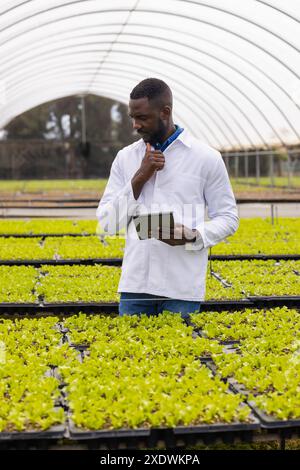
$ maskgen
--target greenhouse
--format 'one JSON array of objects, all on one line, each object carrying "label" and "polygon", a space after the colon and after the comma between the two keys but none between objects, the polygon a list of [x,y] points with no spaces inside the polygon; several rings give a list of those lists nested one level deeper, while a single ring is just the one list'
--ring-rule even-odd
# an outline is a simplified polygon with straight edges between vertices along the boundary
[{"label": "greenhouse", "polygon": [[[228,449],[300,449],[300,4],[292,0],[12,0],[1,0],[0,11],[0,450],[50,449]],[[191,223],[191,242],[184,231],[183,243],[166,243],[152,232],[143,239],[136,228],[136,249],[130,252],[127,229],[138,215],[131,215],[124,227],[111,234],[105,227],[103,215],[119,182],[118,194],[127,194],[129,185],[132,199],[149,204],[150,199],[161,202],[165,183],[171,208],[180,199],[180,191],[187,191],[184,203],[204,201],[202,224]],[[156,314],[121,314],[124,279],[134,258],[141,261],[125,293],[135,293],[133,286],[141,286],[137,292],[171,300],[167,284],[188,280],[190,259],[207,266],[195,294],[173,298],[184,302],[199,301],[201,307],[188,312],[188,316],[164,308]],[[170,87],[173,95],[174,122],[161,117],[153,142],[138,132],[147,120],[142,112],[134,113],[134,102],[157,103],[148,95],[134,96],[135,87],[150,76]],[[170,153],[180,146],[183,156],[195,145],[199,154],[184,167],[177,153],[171,162]],[[142,280],[152,278],[162,289],[144,290]],[[145,161],[151,157],[156,168],[145,178]],[[139,150],[144,145],[139,167],[128,169]],[[183,246],[200,242],[203,249],[180,251]],[[151,268],[151,260],[160,260],[161,272]],[[160,279],[156,272],[171,273],[174,277]],[[175,176],[170,171],[173,161],[177,169]],[[163,104],[172,115],[172,103]]]}]

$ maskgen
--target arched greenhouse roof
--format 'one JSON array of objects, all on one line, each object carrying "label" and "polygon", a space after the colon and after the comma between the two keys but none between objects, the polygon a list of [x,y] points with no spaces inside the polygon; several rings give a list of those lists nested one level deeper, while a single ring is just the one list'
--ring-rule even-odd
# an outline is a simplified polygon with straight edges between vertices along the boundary
[{"label": "arched greenhouse roof", "polygon": [[0,49],[1,67],[0,128],[21,113],[47,101],[75,94],[97,94],[127,103],[129,94],[138,81],[150,76],[160,77],[170,85],[174,94],[174,112],[176,121],[201,139],[220,149],[244,148],[280,145],[294,145],[300,142],[300,8],[299,1],[290,0],[68,0],[0,0]]}]

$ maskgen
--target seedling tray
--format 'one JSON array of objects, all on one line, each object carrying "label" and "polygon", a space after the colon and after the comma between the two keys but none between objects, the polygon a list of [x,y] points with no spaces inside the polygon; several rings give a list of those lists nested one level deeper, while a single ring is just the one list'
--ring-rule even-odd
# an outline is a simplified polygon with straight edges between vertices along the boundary
[{"label": "seedling tray", "polygon": [[187,427],[182,426],[174,428],[174,435],[195,434],[209,433],[220,432],[224,432],[229,433],[227,432],[243,431],[258,430],[260,427],[259,421],[255,416],[251,415],[251,422],[247,423],[236,422],[232,423],[224,423],[206,424],[194,426],[185,426]]},{"label": "seedling tray", "polygon": [[[214,341],[218,341],[220,345],[227,346],[232,346],[234,347],[239,345],[240,344],[240,340],[220,340],[216,338],[211,338],[206,335],[203,331],[202,329],[192,322],[190,318],[185,318],[185,322],[187,326],[189,326],[193,328],[193,333],[198,336],[202,338],[207,339]],[[202,309],[200,309],[200,312],[202,312]]]},{"label": "seedling tray", "polygon": [[225,346],[232,346],[234,347],[239,345],[241,341],[242,340],[219,340],[219,339],[214,337],[214,338],[209,337],[200,329],[198,329],[198,331],[196,326],[194,329],[197,334],[202,338],[211,340],[212,341],[217,341],[220,345]]},{"label": "seedling tray", "polygon": [[15,431],[11,432],[0,432],[0,441],[10,441],[29,440],[52,439],[60,439],[64,437],[65,433],[65,425],[59,425],[53,426],[47,430],[43,431],[39,431],[33,430],[19,432]]},{"label": "seedling tray", "polygon": [[74,423],[70,419],[69,425],[69,429],[70,437],[77,440],[84,439],[114,439],[131,438],[146,437],[150,437],[151,430],[149,428],[133,429],[103,430],[87,430],[81,429],[76,427]]},{"label": "seedling tray", "polygon": [[246,402],[252,410],[254,414],[260,421],[262,428],[267,429],[295,428],[297,427],[300,428],[300,419],[282,420],[273,416],[267,414],[257,407],[253,401],[247,399],[250,393],[245,386],[239,383],[235,379],[229,378],[227,381],[232,391],[236,393],[240,393],[246,397]]},{"label": "seedling tray", "polygon": [[34,304],[26,303],[0,303],[0,313],[26,313],[35,314],[39,312],[64,313],[76,313],[81,311],[87,313],[100,313],[98,312],[114,313],[118,312],[118,303],[83,303],[66,302],[64,303],[32,303]]},{"label": "seedling tray", "polygon": [[113,313],[118,312],[119,304],[114,302],[101,303],[93,302],[88,303],[84,302],[77,302],[51,303],[43,302],[42,310],[60,312],[64,312],[64,313],[72,311],[73,312],[81,311],[87,313],[96,313],[100,312]]},{"label": "seedling tray", "polygon": [[25,234],[19,233],[0,233],[0,238],[37,238],[58,237],[62,237],[66,236],[71,237],[87,237],[94,236],[97,234],[93,233],[39,233],[41,234],[35,233],[23,233]]},{"label": "seedling tray", "polygon": [[275,417],[268,415],[258,408],[253,401],[247,401],[248,404],[253,411],[253,412],[259,419],[261,423],[261,427],[267,429],[271,429],[278,428],[276,429],[287,428],[293,428],[297,427],[300,428],[300,419],[281,420]]},{"label": "seedling tray", "polygon": [[200,310],[200,314],[201,312],[202,311],[212,311],[233,310],[254,307],[254,303],[249,299],[242,299],[240,300],[209,300],[202,302],[201,301]]},{"label": "seedling tray", "polygon": [[194,437],[204,437],[215,433],[219,435],[222,435],[234,432],[256,431],[259,430],[260,426],[258,419],[253,415],[251,415],[251,422],[247,423],[236,422],[231,424],[225,423],[206,424],[194,426],[180,426],[173,428],[154,428],[146,429],[144,428],[138,429],[101,430],[97,431],[82,430],[78,428],[70,421],[69,428],[70,438],[77,440],[87,440],[94,439],[107,440],[116,439],[120,440],[129,438],[137,440],[142,438],[150,440],[154,443],[160,440],[168,442],[173,441],[181,437],[193,438]]},{"label": "seedling tray", "polygon": [[39,312],[42,309],[37,302],[35,303],[0,303],[0,314],[11,314],[11,315],[23,313],[24,314],[35,314]]},{"label": "seedling tray", "polygon": [[[121,266],[124,258],[75,258],[73,259],[23,259],[19,260],[9,259],[4,260],[0,258],[0,265],[6,265],[10,266],[21,265],[28,265],[40,267],[45,264],[54,265],[89,265],[102,264],[116,266]],[[212,261],[215,260],[225,261],[259,260],[300,260],[300,255],[292,254],[294,255],[211,255],[208,259]],[[46,234],[42,235],[36,235],[18,236],[18,238],[27,238],[34,237],[38,238],[72,236],[73,237],[87,237],[91,236],[90,234],[86,235],[76,234]],[[0,235],[0,237],[9,237],[6,235]],[[250,296],[247,298],[256,298],[256,296]]]},{"label": "seedling tray", "polygon": [[[74,312],[81,311],[85,313],[97,313],[101,312],[114,313],[118,313],[119,303],[117,302],[48,302],[44,301],[39,303],[0,303],[0,313],[14,312],[21,312],[36,313],[41,311],[58,312]],[[267,303],[268,296],[265,301],[257,302],[253,302],[249,300],[235,301],[209,301],[201,302],[200,312],[205,311],[240,310],[244,308],[268,308],[273,305]],[[284,297],[280,305],[295,306],[300,306],[300,297],[292,297],[292,302],[288,302],[289,297]],[[238,344],[236,340],[228,340],[220,343],[225,345]]]},{"label": "seedling tray", "polygon": [[46,264],[47,265],[93,265],[100,264],[104,265],[121,266],[122,264],[122,258],[88,258],[84,259],[51,259],[17,260],[0,260],[0,265],[13,266],[31,266],[40,267]]},{"label": "seedling tray", "polygon": [[262,308],[263,307],[268,308],[280,306],[295,307],[299,307],[300,305],[300,296],[248,296],[248,299],[253,303],[254,307]]},{"label": "seedling tray", "polygon": [[[206,360],[204,364],[208,367],[213,374],[214,376],[219,375],[220,378],[221,376],[222,375],[218,374],[217,367],[212,358],[210,360]],[[222,379],[223,381],[227,383],[227,379]]]},{"label": "seedling tray", "polygon": [[262,261],[269,260],[299,260],[300,258],[300,254],[256,254],[258,255],[252,254],[245,254],[225,255],[220,254],[218,255],[212,255],[208,258],[211,260],[218,260],[222,261],[237,260],[243,261],[244,260],[264,260]]}]

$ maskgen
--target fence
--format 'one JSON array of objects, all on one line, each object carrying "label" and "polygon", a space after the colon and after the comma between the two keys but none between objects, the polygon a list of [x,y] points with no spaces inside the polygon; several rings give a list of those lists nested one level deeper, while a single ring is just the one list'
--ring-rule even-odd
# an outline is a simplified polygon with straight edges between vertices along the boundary
[{"label": "fence", "polygon": [[[14,140],[0,141],[0,179],[19,179],[96,178],[107,177],[113,160],[118,150],[122,147],[121,143],[93,141],[84,147],[77,141],[73,140],[60,141],[34,140]],[[241,183],[287,187],[289,188],[300,187],[300,148],[265,150],[246,150],[222,152],[227,169],[231,178]]]},{"label": "fence", "polygon": [[291,188],[294,187],[300,187],[300,149],[286,149],[284,150],[250,150],[231,152],[223,152],[222,154],[228,171],[231,178],[237,182],[250,184],[261,185],[279,186]]}]

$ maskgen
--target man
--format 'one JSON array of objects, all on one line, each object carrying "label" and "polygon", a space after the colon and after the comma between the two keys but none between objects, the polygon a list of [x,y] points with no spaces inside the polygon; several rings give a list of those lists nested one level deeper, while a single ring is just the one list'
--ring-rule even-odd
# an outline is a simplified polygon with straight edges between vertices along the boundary
[{"label": "man", "polygon": [[[121,278],[118,290],[121,294],[119,315],[144,313],[148,315],[157,314],[165,310],[180,313],[184,317],[193,312],[199,311],[201,302],[205,295],[205,285],[208,254],[208,249],[236,231],[238,226],[238,218],[236,205],[225,166],[220,153],[206,145],[191,135],[187,130],[174,125],[172,115],[172,93],[167,84],[161,80],[154,78],[148,78],[139,83],[130,93],[129,112],[134,128],[142,138],[119,151],[112,165],[108,183],[97,210],[97,217],[104,230],[110,234],[114,234],[124,227],[127,231],[126,242]],[[145,212],[151,213],[160,211],[173,212],[176,224],[166,238],[162,232],[156,233],[155,238],[139,240],[133,219],[134,215]],[[206,206],[208,211],[209,222],[204,220]]]}]

